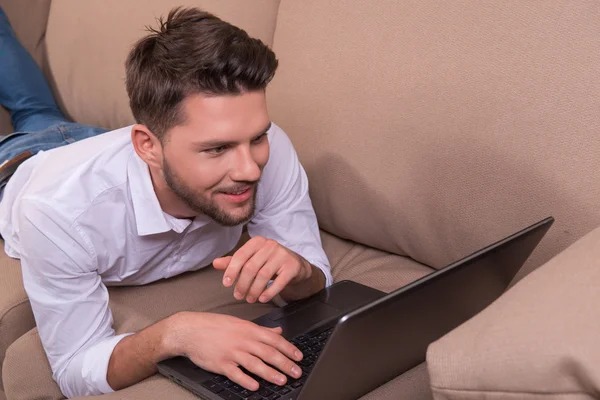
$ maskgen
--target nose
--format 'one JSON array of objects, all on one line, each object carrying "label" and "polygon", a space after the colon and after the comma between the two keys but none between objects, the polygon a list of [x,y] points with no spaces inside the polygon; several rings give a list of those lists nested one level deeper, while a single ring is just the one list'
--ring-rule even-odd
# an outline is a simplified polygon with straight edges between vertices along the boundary
[{"label": "nose", "polygon": [[232,169],[231,179],[235,181],[239,181],[254,182],[259,180],[261,174],[261,170],[252,153],[249,148],[245,148],[245,146],[239,146],[235,160],[235,164]]}]

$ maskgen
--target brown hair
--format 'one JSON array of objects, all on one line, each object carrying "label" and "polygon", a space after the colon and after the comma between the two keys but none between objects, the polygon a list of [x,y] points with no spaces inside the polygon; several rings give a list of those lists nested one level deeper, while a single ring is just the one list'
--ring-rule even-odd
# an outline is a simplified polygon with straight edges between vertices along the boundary
[{"label": "brown hair", "polygon": [[210,95],[234,95],[249,91],[264,90],[273,77],[278,64],[275,54],[261,41],[251,37],[243,30],[230,24],[207,12],[194,8],[183,8],[179,7],[170,11],[166,19],[158,18],[159,29],[147,28],[150,34],[138,41],[129,54],[126,63],[126,87],[130,102],[130,107],[137,122],[146,125],[161,141],[168,129],[185,121],[181,106],[182,101],[190,94],[200,93]]}]

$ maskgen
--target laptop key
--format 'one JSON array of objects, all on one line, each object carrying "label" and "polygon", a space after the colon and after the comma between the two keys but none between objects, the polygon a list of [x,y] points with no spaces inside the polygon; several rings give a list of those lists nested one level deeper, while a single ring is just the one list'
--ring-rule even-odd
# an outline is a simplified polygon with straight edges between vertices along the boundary
[{"label": "laptop key", "polygon": [[237,393],[239,393],[245,390],[247,390],[246,389],[236,384],[233,384],[229,389],[234,392]]},{"label": "laptop key", "polygon": [[270,383],[268,383],[264,386],[270,390],[275,391],[281,386],[268,382]]},{"label": "laptop key", "polygon": [[263,387],[259,389],[257,393],[265,397],[267,397],[274,393],[272,392],[274,391],[270,391],[272,390],[265,388],[267,387]]},{"label": "laptop key", "polygon": [[253,393],[250,397],[247,398],[247,400],[262,400],[265,398],[257,393]]},{"label": "laptop key", "polygon": [[218,383],[211,381],[213,380],[210,380],[203,382],[201,385],[209,390],[214,393],[217,394],[225,390],[223,389],[225,388],[221,387]]},{"label": "laptop key", "polygon": [[225,388],[229,388],[233,386],[234,384],[233,382],[228,379],[224,380],[226,381],[220,382],[221,383],[219,384]]},{"label": "laptop key", "polygon": [[275,393],[270,396],[266,398],[268,399],[266,400],[275,400],[281,397],[279,394]]},{"label": "laptop key", "polygon": [[305,383],[301,381],[297,381],[291,384],[291,386],[295,389],[300,387]]},{"label": "laptop key", "polygon": [[279,394],[284,395],[292,391],[290,389],[286,387],[283,387],[278,390],[278,392]]},{"label": "laptop key", "polygon": [[305,335],[302,335],[298,337],[294,340],[296,340],[301,343],[302,343],[309,339],[309,337]]}]

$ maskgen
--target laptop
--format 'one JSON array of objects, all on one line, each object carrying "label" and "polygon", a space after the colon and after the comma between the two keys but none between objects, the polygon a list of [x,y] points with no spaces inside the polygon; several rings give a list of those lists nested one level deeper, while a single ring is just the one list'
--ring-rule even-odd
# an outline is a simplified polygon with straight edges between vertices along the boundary
[{"label": "laptop", "polygon": [[270,312],[254,320],[257,324],[269,327],[278,326],[283,327],[283,335],[303,352],[304,358],[299,364],[304,374],[298,379],[289,378],[285,386],[278,386],[251,374],[261,385],[258,391],[249,391],[222,376],[203,370],[184,357],[171,358],[158,364],[159,372],[202,398],[210,400],[321,400],[337,400],[356,399],[424,361],[428,345],[483,310],[503,293],[555,220],[550,217],[388,294],[352,281],[340,281],[310,297]]}]

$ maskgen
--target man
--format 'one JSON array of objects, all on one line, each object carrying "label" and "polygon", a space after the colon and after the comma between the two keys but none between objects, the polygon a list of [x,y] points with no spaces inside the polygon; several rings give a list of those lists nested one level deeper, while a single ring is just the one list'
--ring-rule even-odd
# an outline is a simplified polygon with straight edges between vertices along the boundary
[{"label": "man", "polygon": [[[131,385],[155,373],[157,362],[173,356],[184,355],[205,369],[222,374],[252,391],[259,385],[241,367],[273,383],[283,385],[288,376],[299,377],[302,354],[281,336],[281,330],[264,328],[235,317],[204,313],[179,312],[137,333],[115,336],[106,285],[139,285],[211,265],[224,272],[223,285],[233,287],[236,300],[268,302],[279,296],[284,300],[295,300],[311,294],[332,283],[328,262],[321,246],[317,223],[308,194],[308,181],[289,139],[281,129],[269,121],[264,92],[278,65],[274,52],[239,29],[201,10],[180,8],[172,11],[159,27],[136,44],[126,61],[126,86],[137,125],[110,132],[69,122],[61,115],[38,69],[13,36],[5,16],[0,14],[0,50],[10,56],[0,58],[11,78],[0,84],[1,103],[9,109],[17,132],[0,143],[0,179],[19,166],[4,189],[0,210],[0,229],[8,256],[21,259],[24,284],[32,306],[41,339],[58,385],[67,397],[105,393]],[[221,257],[235,247],[245,223],[252,238],[231,257]]]}]

